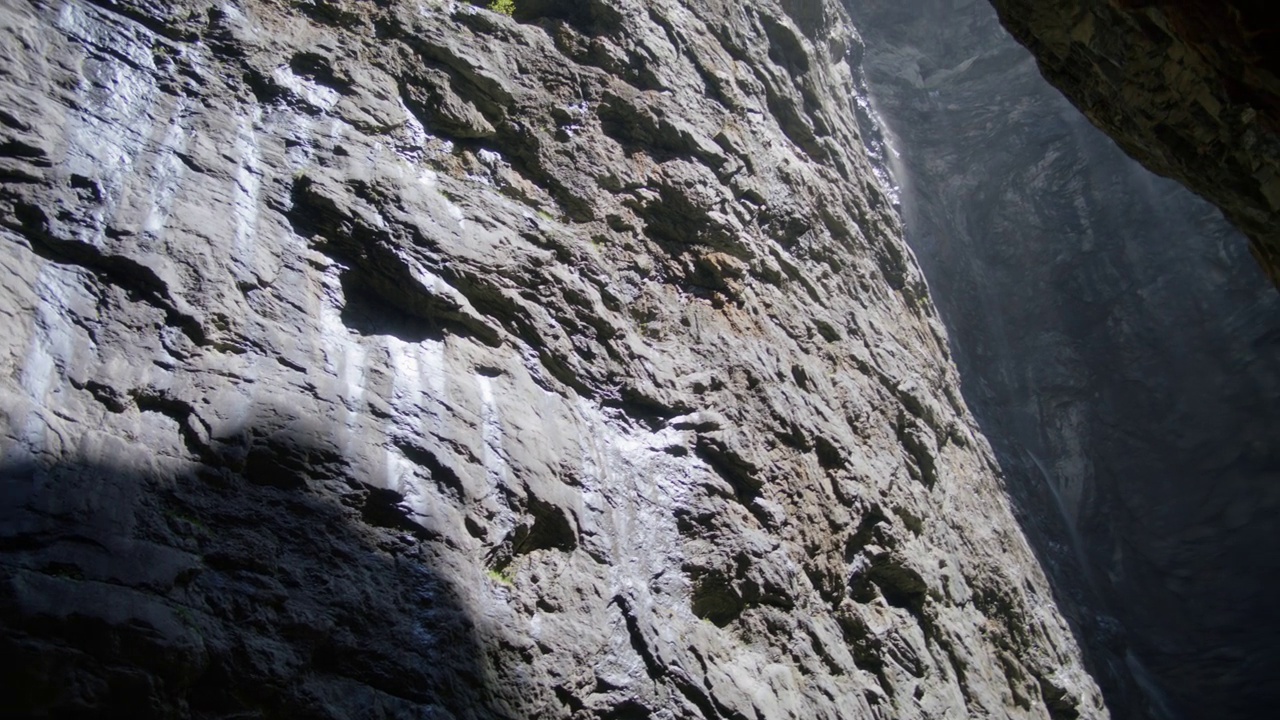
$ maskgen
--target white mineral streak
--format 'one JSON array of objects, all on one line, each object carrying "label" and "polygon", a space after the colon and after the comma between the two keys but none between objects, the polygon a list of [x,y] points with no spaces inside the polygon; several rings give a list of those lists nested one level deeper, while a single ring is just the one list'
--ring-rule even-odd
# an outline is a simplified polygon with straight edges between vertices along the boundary
[{"label": "white mineral streak", "polygon": [[233,258],[248,265],[252,270],[257,251],[256,247],[261,189],[261,176],[259,143],[255,128],[262,118],[262,110],[256,107],[249,116],[237,118],[234,152],[238,159],[233,180],[231,206],[234,224]]},{"label": "white mineral streak", "polygon": [[[342,321],[340,308],[322,300],[319,305],[320,319],[319,328],[321,349],[325,371],[340,407],[335,408],[339,417],[333,419],[339,422],[344,430],[344,441],[349,443],[359,436],[362,428],[361,422],[366,410],[364,404],[367,352],[355,335]],[[327,297],[341,297],[341,285],[336,271],[329,271],[321,277]]]},{"label": "white mineral streak", "polygon": [[151,196],[150,206],[141,229],[146,233],[161,234],[169,220],[171,210],[185,176],[186,166],[178,156],[186,151],[190,130],[184,122],[189,112],[188,102],[180,99],[172,108],[169,121],[159,142],[153,151],[153,162],[148,174],[153,180],[149,188]]},{"label": "white mineral streak", "polygon": [[[415,443],[429,441],[442,432],[448,407],[445,394],[444,342],[428,339],[413,344],[388,335],[385,339],[392,380],[391,403],[396,415],[385,424],[383,432],[389,439],[408,433],[407,441]],[[428,514],[426,504],[441,502],[435,487],[430,481],[430,472],[416,467],[388,442],[387,447],[389,468],[394,467],[394,477],[388,476],[388,487],[405,493],[410,504],[420,515]]]},{"label": "white mineral streak", "polygon": [[474,377],[481,401],[481,426],[484,453],[482,461],[488,481],[488,493],[493,493],[508,483],[510,476],[510,468],[503,445],[504,434],[494,394],[492,379],[486,375],[478,374]]},{"label": "white mineral streak", "polygon": [[72,337],[65,312],[68,288],[64,281],[65,270],[46,263],[40,267],[36,288],[38,304],[30,337],[28,352],[19,372],[19,382],[29,401],[24,418],[15,422],[16,429],[22,442],[29,448],[39,451],[45,449],[45,437],[47,422],[42,416],[56,398],[50,396],[61,390],[61,368],[65,368],[72,359]]}]

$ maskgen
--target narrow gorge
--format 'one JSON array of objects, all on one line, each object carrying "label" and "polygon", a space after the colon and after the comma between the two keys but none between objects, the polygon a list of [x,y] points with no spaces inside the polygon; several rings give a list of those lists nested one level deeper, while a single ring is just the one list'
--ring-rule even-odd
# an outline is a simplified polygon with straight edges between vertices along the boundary
[{"label": "narrow gorge", "polygon": [[1139,168],[1045,83],[986,3],[963,0],[522,0],[480,4],[439,0],[0,0],[0,656],[5,657],[0,715],[29,718],[884,718],[1253,718],[1276,699],[1280,616],[1270,602],[1276,573],[1280,303],[1241,236],[1208,204]]},{"label": "narrow gorge", "polygon": [[1248,243],[1214,208],[1173,183],[1153,176],[1126,157],[1040,77],[1031,55],[1004,33],[991,6],[981,2],[859,0],[850,4],[868,46],[866,61],[872,94],[899,150],[904,224],[948,326],[968,401],[994,446],[1029,535],[1056,581],[1060,603],[1082,630],[1113,714],[1122,717],[1182,718],[1263,717],[1280,697],[1280,613],[1273,604],[1280,564],[1272,550],[1280,533],[1280,449],[1280,299],[1247,252]]}]

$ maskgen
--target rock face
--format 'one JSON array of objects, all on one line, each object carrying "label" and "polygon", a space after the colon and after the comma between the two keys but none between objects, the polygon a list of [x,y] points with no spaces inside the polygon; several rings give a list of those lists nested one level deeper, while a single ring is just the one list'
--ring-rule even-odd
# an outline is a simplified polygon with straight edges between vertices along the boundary
[{"label": "rock face", "polygon": [[1277,51],[1277,34],[1280,30],[1280,5],[1264,0],[992,0],[1008,30],[1034,53],[1046,78],[1062,90],[1092,121],[1114,138],[1127,152],[1158,173],[1175,178],[1216,204],[1251,238],[1253,252],[1274,283],[1280,284],[1280,55]]},{"label": "rock face", "polygon": [[1093,668],[1117,717],[1250,718],[1268,716],[1280,698],[1280,615],[1274,602],[1280,563],[1273,550],[1280,539],[1280,458],[1275,441],[1280,433],[1280,300],[1245,251],[1247,243],[1205,202],[1136,166],[1041,79],[1030,56],[1001,30],[994,12],[981,1],[851,2],[854,21],[867,39],[865,62],[871,95],[897,141],[905,227],[952,337],[967,397],[996,450],[1028,531],[1054,579],[1060,600],[1086,639]]},{"label": "rock face", "polygon": [[0,459],[0,640],[6,708],[27,716],[600,718],[1105,717],[1100,696],[1001,488],[993,455],[962,402],[943,331],[863,141],[876,148],[874,127],[859,127],[860,42],[842,8],[821,0],[517,1],[515,18],[452,1],[14,2],[0,7]]}]

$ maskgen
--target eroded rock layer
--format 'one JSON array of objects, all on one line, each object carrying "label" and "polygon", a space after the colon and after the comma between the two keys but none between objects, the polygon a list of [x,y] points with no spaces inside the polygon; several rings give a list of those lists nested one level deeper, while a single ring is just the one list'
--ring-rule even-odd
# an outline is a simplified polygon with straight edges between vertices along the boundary
[{"label": "eroded rock layer", "polygon": [[991,0],[1008,30],[1034,53],[1046,78],[1064,92],[1096,124],[1114,138],[1126,151],[1157,173],[1177,179],[1218,206],[1251,238],[1251,249],[1274,283],[1280,284],[1280,55],[1276,41],[1280,32],[1280,5],[1262,0]]},{"label": "eroded rock layer", "polygon": [[335,1],[13,2],[0,7],[0,454],[0,638],[6,707],[31,715],[172,717],[747,718],[1102,717],[1101,698],[1002,493],[991,452],[962,403],[943,332],[864,144],[858,117],[860,42],[840,7],[822,1],[518,2],[515,18],[460,3]]}]

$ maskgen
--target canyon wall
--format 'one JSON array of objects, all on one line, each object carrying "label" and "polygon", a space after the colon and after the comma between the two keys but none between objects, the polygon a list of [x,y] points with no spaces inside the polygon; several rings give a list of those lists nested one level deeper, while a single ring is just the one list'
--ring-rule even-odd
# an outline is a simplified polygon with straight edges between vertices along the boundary
[{"label": "canyon wall", "polygon": [[1276,285],[1280,285],[1280,62],[1276,41],[1280,30],[1280,7],[1268,0],[991,0],[1009,31],[1034,53],[1046,78],[1065,93],[1086,116],[1115,139],[1124,150],[1161,175],[1174,177],[1220,207],[1250,238],[1252,252]]},{"label": "canyon wall", "polygon": [[963,402],[946,338],[873,157],[884,147],[868,123],[857,36],[840,6],[819,0],[517,1],[514,18],[454,1],[7,0],[0,8],[0,630],[5,704],[24,716],[544,718],[1093,718],[1107,715],[1048,582],[1011,511],[993,453]]},{"label": "canyon wall", "polygon": [[872,99],[893,133],[905,226],[949,329],[967,397],[996,449],[1026,526],[1055,581],[1060,600],[1086,639],[1093,668],[1117,717],[1252,718],[1265,716],[1280,698],[1280,615],[1274,603],[1280,564],[1273,550],[1280,539],[1280,417],[1280,300],[1248,254],[1247,243],[1207,202],[1137,166],[1042,79],[1030,54],[1005,34],[991,8],[984,2],[854,0],[850,9],[867,42],[866,64]]}]

